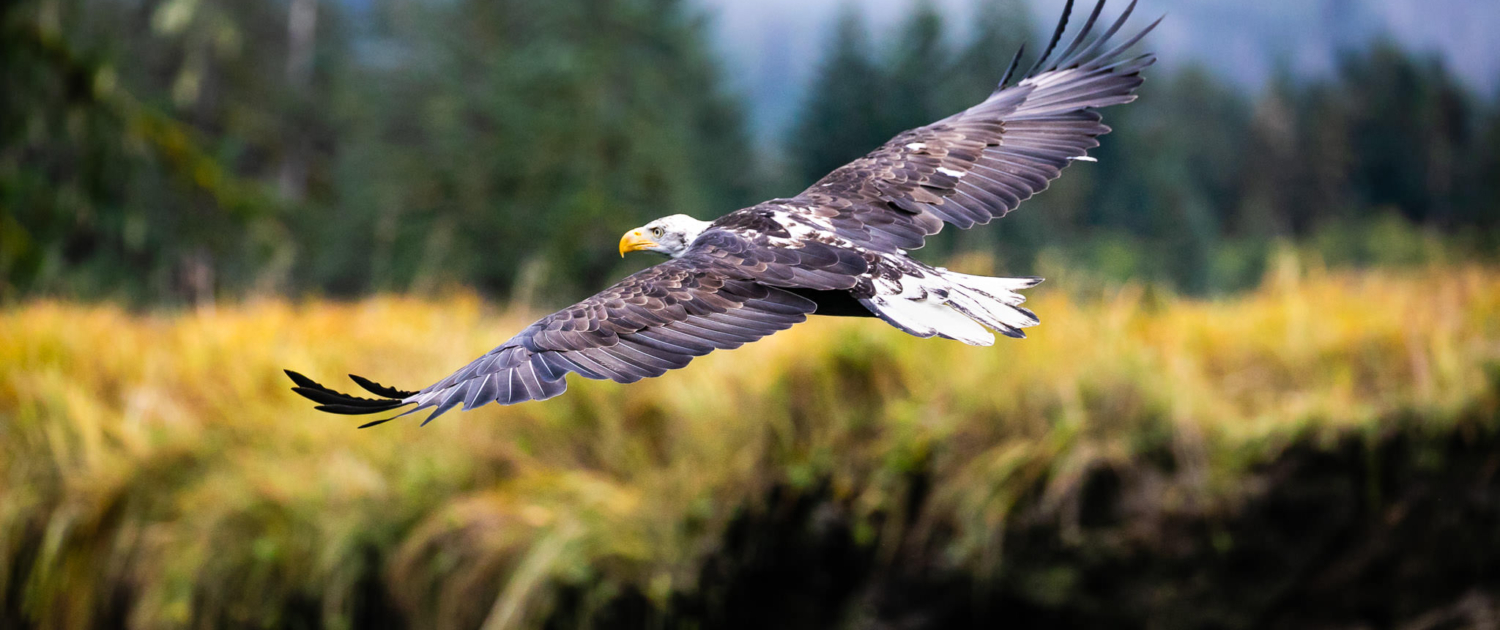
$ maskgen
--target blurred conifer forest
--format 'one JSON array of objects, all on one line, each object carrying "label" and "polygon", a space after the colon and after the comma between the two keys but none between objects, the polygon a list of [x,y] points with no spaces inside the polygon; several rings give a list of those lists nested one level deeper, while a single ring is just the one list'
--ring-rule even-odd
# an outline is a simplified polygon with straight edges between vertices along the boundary
[{"label": "blurred conifer forest", "polygon": [[[742,106],[710,51],[704,9],[682,0],[339,3],[313,0],[240,3],[199,0],[25,0],[4,9],[0,135],[0,297],[9,300],[38,295],[167,303],[267,294],[352,296],[377,291],[428,291],[446,285],[474,286],[487,295],[555,305],[585,294],[642,263],[618,261],[613,244],[621,231],[677,211],[707,219],[765,198],[789,194],[901,131],[963,108],[986,95],[1016,47],[1039,31],[1020,1],[980,2],[971,24],[949,24],[932,5],[920,2],[893,32],[870,33],[852,8],[834,26],[802,112],[784,141],[751,141]],[[1199,70],[1151,71],[1140,103],[1108,112],[1114,132],[1094,154],[1101,162],[1076,168],[1021,212],[985,229],[941,234],[923,256],[940,259],[961,251],[990,251],[1007,271],[1030,272],[1048,264],[1097,270],[1105,278],[1165,282],[1189,293],[1231,292],[1257,283],[1274,241],[1310,241],[1337,263],[1408,262],[1433,253],[1411,244],[1438,237],[1455,256],[1494,252],[1500,213],[1500,115],[1493,99],[1467,91],[1439,62],[1382,42],[1343,52],[1333,76],[1309,79],[1284,73],[1253,94]]]}]

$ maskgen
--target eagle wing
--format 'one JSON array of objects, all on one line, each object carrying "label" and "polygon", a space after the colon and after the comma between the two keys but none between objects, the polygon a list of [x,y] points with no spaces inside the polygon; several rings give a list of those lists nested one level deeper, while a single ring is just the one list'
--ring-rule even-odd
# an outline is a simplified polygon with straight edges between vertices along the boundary
[{"label": "eagle wing", "polygon": [[[320,404],[318,410],[346,414],[372,414],[416,403],[407,413],[433,408],[425,423],[460,404],[467,410],[492,402],[507,404],[548,399],[564,392],[567,373],[625,383],[662,375],[714,350],[735,348],[803,321],[817,308],[814,301],[786,289],[848,287],[867,269],[866,260],[854,252],[816,244],[795,249],[768,248],[723,230],[711,230],[700,236],[683,256],[645,269],[580,302],[542,318],[502,344],[437,383],[415,392],[392,389],[351,374],[356,383],[380,398],[360,398],[330,389],[290,370],[296,392]],[[394,418],[388,418],[363,425],[372,426]]]},{"label": "eagle wing", "polygon": [[1098,146],[1097,137],[1110,131],[1095,108],[1134,101],[1136,88],[1143,82],[1139,72],[1156,61],[1151,53],[1127,58],[1125,52],[1159,24],[1160,19],[1116,46],[1109,43],[1135,9],[1134,0],[1102,35],[1089,39],[1105,2],[1100,0],[1082,28],[1053,64],[1044,66],[1064,32],[1074,2],[1069,0],[1046,51],[1018,83],[1007,86],[1021,55],[1019,51],[997,89],[984,102],[935,123],[903,132],[876,150],[836,170],[785,204],[856,244],[885,251],[919,248],[947,222],[964,229],[1001,217],[1049,185],[1072,160],[1084,157],[1088,149]]},{"label": "eagle wing", "polygon": [[[436,384],[415,392],[394,389],[351,375],[356,383],[379,398],[356,397],[330,389],[289,370],[298,393],[321,404],[319,410],[348,414],[370,414],[415,404],[407,413],[432,408],[428,421],[461,404],[468,410],[492,402],[507,404],[551,398],[564,392],[567,373],[629,383],[685,366],[694,357],[747,343],[804,321],[817,304],[794,291],[851,289],[873,264],[858,248],[888,252],[921,247],[927,235],[936,234],[946,221],[965,229],[1001,216],[1047,186],[1071,160],[1084,156],[1108,130],[1094,109],[1132,101],[1143,69],[1155,61],[1150,54],[1125,59],[1125,52],[1156,25],[1115,46],[1108,43],[1132,13],[1134,1],[1102,36],[1088,39],[1105,1],[1100,0],[1083,27],[1053,65],[1043,67],[1063,35],[1074,2],[1070,0],[1045,52],[1021,82],[1007,87],[1015,61],[995,92],[978,105],[933,124],[907,131],[864,157],[838,169],[795,198],[768,204],[803,215],[803,223],[825,231],[815,237],[792,234],[775,216],[776,209],[738,211],[715,222],[683,256],[639,272],[596,295],[535,322],[514,337]],[[826,238],[829,231],[848,242]]]}]

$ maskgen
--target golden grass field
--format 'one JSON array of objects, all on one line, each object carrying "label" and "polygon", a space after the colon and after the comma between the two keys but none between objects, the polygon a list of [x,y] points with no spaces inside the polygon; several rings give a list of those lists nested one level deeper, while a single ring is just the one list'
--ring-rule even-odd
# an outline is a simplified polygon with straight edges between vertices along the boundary
[{"label": "golden grass field", "polygon": [[349,627],[357,582],[373,574],[416,627],[530,628],[542,620],[559,585],[639,588],[655,601],[692,587],[700,560],[713,551],[725,524],[775,486],[825,486],[867,515],[897,508],[910,470],[924,466],[933,479],[930,499],[912,524],[871,519],[861,540],[888,540],[876,526],[950,531],[949,556],[955,565],[991,565],[1004,556],[996,537],[1023,488],[1046,479],[1043,503],[1066,512],[1086,471],[1102,462],[1126,465],[1146,451],[1168,449],[1179,461],[1154,510],[1231,504],[1244,489],[1237,476],[1293,441],[1321,441],[1417,418],[1422,430],[1444,431],[1464,416],[1495,417],[1500,366],[1500,270],[1475,265],[1336,274],[1283,264],[1253,294],[1202,302],[1132,285],[1069,295],[1065,278],[1042,285],[1028,304],[1044,322],[1027,339],[985,348],[908,337],[876,320],[815,320],[738,350],[715,353],[665,377],[630,385],[572,379],[568,394],[548,402],[450,413],[423,429],[415,418],[355,431],[361,419],[320,414],[291,392],[281,368],[293,368],[342,390],[349,371],[413,390],[438,379],[517,331],[534,314],[508,311],[465,294],[439,300],[380,296],[351,303],[253,301],[199,310],[139,313],[108,305],[33,302],[0,310],[0,597],[44,628],[83,627],[123,595],[132,628],[185,628],[227,623],[273,626],[293,602],[314,602],[328,627]]}]

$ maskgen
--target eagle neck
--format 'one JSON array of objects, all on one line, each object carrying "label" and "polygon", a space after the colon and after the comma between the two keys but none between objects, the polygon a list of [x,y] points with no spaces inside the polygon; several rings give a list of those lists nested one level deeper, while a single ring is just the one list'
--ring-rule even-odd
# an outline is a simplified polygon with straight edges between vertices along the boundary
[{"label": "eagle neck", "polygon": [[690,219],[693,223],[683,226],[683,234],[686,245],[681,251],[671,255],[674,258],[679,258],[687,253],[701,236],[712,226],[712,222]]}]

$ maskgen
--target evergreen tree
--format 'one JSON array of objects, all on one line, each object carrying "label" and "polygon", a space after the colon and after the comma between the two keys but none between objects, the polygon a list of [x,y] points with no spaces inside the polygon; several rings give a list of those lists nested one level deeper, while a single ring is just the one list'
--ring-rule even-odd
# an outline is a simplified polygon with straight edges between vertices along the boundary
[{"label": "evergreen tree", "polygon": [[1413,222],[1452,226],[1460,162],[1474,136],[1474,118],[1467,94],[1441,63],[1434,59],[1419,62],[1392,42],[1380,41],[1364,54],[1347,53],[1340,64],[1342,96],[1353,110],[1349,130],[1354,161],[1352,176],[1363,204],[1374,207],[1392,206]]},{"label": "evergreen tree", "polygon": [[342,291],[376,288],[420,289],[446,283],[471,283],[496,294],[544,282],[555,302],[577,297],[619,275],[621,263],[614,252],[619,233],[662,215],[680,212],[708,218],[749,203],[755,169],[738,110],[724,93],[702,38],[702,21],[679,0],[635,0],[570,3],[530,0],[387,5],[395,41],[409,44],[399,64],[363,68],[344,98],[376,105],[354,110],[348,127],[358,130],[341,153],[338,209],[325,240],[342,239],[349,247],[327,249],[309,263],[309,274]]},{"label": "evergreen tree", "polygon": [[[331,0],[230,3],[181,0],[23,0],[0,11],[0,301],[38,294],[159,300],[204,300],[246,292],[412,290],[457,283],[524,298],[538,286],[555,302],[577,297],[647,261],[610,255],[620,231],[677,211],[707,218],[758,200],[761,182],[736,99],[725,92],[705,39],[703,18],[684,0],[503,1],[376,0],[355,6]],[[1075,165],[1053,188],[998,225],[967,232],[944,230],[922,253],[931,260],[974,249],[998,253],[1007,272],[1024,273],[1046,249],[1122,277],[1168,278],[1193,291],[1243,284],[1254,264],[1229,274],[1219,259],[1227,238],[1252,253],[1275,237],[1305,237],[1395,212],[1412,222],[1449,230],[1500,230],[1500,113],[1474,99],[1440,63],[1380,42],[1342,54],[1333,77],[1295,77],[1283,71],[1252,101],[1199,71],[1151,71],[1139,105],[1110,110],[1107,122],[1118,130],[1092,153],[1101,163]],[[875,148],[903,129],[932,122],[983,99],[1032,29],[1024,0],[980,1],[960,46],[930,0],[873,45],[855,9],[842,11],[787,145],[800,187]]]},{"label": "evergreen tree", "polygon": [[[975,0],[968,42],[957,53],[949,71],[938,86],[942,91],[942,115],[954,113],[982,101],[995,89],[1012,59],[1033,34],[1031,12],[1024,0]],[[1041,231],[1047,223],[1017,216],[1012,219],[993,223],[983,229],[965,231],[945,230],[930,245],[934,255],[943,256],[959,251],[985,252],[1006,261],[1006,269],[1028,267],[1036,252],[1026,244],[1040,242],[1046,238]]]},{"label": "evergreen tree", "polygon": [[1305,84],[1282,68],[1254,108],[1245,151],[1246,168],[1241,178],[1245,195],[1241,203],[1230,206],[1226,227],[1236,234],[1253,238],[1294,237],[1311,232],[1317,226],[1353,213],[1356,202],[1349,194],[1349,181],[1353,158],[1349,132],[1351,113],[1341,85],[1329,82]]},{"label": "evergreen tree", "polygon": [[1500,243],[1500,186],[1500,178],[1494,175],[1500,172],[1500,106],[1500,98],[1493,100],[1481,123],[1469,156],[1463,161],[1466,167],[1463,171],[1464,190],[1462,209],[1457,222],[1460,226],[1476,226],[1487,233],[1491,248]]},{"label": "evergreen tree", "polygon": [[802,113],[796,122],[789,143],[789,152],[798,174],[797,189],[808,185],[835,169],[883,144],[891,136],[886,133],[880,101],[886,96],[880,71],[871,60],[867,35],[861,14],[847,5],[841,12],[828,49],[815,75]]},{"label": "evergreen tree", "polygon": [[951,110],[956,111],[980,101],[993,91],[1014,56],[1033,36],[1033,23],[1031,11],[1023,0],[976,0],[968,43],[959,51],[946,80],[949,95],[945,99]]},{"label": "evergreen tree", "polygon": [[246,23],[267,15],[259,4],[235,15],[226,8],[181,2],[131,4],[82,0],[39,0],[9,5],[3,12],[6,108],[0,128],[0,222],[7,225],[0,270],[7,293],[32,292],[64,295],[212,299],[219,281],[231,276],[243,289],[286,240],[276,215],[277,205],[252,180],[264,147],[256,133],[275,128],[274,121],[245,103],[263,103],[273,87],[253,80],[257,64],[244,62],[273,43],[245,36]]},{"label": "evergreen tree", "polygon": [[881,110],[881,136],[887,139],[904,130],[924,125],[951,114],[969,104],[954,104],[946,87],[953,82],[952,62],[945,44],[943,19],[930,0],[919,0],[896,34],[886,67],[888,68],[878,104]]},{"label": "evergreen tree", "polygon": [[1091,152],[1100,162],[1075,164],[1039,204],[1049,210],[1060,201],[1052,196],[1079,185],[1088,188],[1082,195],[1061,195],[1062,202],[1072,198],[1080,205],[1054,213],[1075,222],[1070,225],[1054,224],[1054,237],[1067,240],[1069,234],[1113,238],[1142,243],[1144,254],[1113,270],[1109,260],[1092,261],[1107,273],[1174,281],[1183,288],[1200,293],[1212,286],[1212,254],[1223,232],[1220,221],[1238,201],[1249,115],[1240,96],[1201,69],[1192,68],[1150,84],[1138,105],[1110,110],[1107,121],[1116,131],[1101,138],[1101,146]]}]

